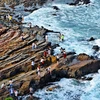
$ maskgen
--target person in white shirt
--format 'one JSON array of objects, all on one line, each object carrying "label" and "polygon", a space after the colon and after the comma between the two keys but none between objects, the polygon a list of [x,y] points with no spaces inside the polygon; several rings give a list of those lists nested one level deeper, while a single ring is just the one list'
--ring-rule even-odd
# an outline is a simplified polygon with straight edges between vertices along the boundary
[{"label": "person in white shirt", "polygon": [[31,64],[32,68],[33,71],[35,69],[34,64],[35,66],[35,62],[32,60]]},{"label": "person in white shirt", "polygon": [[5,86],[5,83],[4,83],[2,84],[1,85],[2,90]]},{"label": "person in white shirt", "polygon": [[45,35],[45,41],[48,42],[48,37],[49,36]]},{"label": "person in white shirt", "polygon": [[32,43],[32,50],[36,49],[35,48],[35,43]]},{"label": "person in white shirt", "polygon": [[16,90],[14,90],[14,94],[16,98],[16,100],[18,100],[18,91]]}]

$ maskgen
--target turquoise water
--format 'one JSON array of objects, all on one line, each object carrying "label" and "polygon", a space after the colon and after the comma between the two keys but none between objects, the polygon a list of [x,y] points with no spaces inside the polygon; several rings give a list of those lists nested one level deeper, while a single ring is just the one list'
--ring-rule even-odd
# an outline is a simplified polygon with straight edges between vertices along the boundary
[{"label": "turquoise water", "polygon": [[[85,53],[91,55],[93,55],[94,50],[93,52],[92,48],[94,44],[95,46],[95,42],[90,43],[92,42],[85,41],[91,37],[93,37],[97,39],[100,39],[100,8],[99,10],[100,3],[99,3],[100,1],[96,0],[94,3],[93,1],[90,4],[86,5],[74,6],[70,6],[66,4],[62,3],[65,1],[63,0],[64,1],[60,4],[59,2],[50,3],[47,5],[43,7],[38,10],[35,11],[29,15],[25,17],[25,22],[32,22],[33,26],[35,25],[42,26],[48,29],[60,32],[65,35],[65,41],[63,43],[59,42],[59,40],[57,36],[58,34],[49,33],[49,41],[52,41],[52,43],[59,43],[62,48],[63,46],[66,50],[67,51],[72,51],[74,50],[77,54],[81,53]],[[61,10],[56,11],[52,6],[56,6]],[[57,48],[56,47],[55,52],[59,52],[59,48]],[[55,14],[57,15],[52,15]]]},{"label": "turquoise water", "polygon": [[[25,17],[25,22],[32,22],[33,26],[35,25],[42,26],[48,29],[53,30],[57,32],[61,32],[65,37],[65,41],[63,42],[59,42],[58,38],[58,34],[52,33],[48,33],[49,41],[52,41],[52,43],[59,43],[60,46],[65,48],[66,51],[72,51],[74,50],[77,54],[81,53],[85,53],[90,55],[94,55],[94,51],[92,49],[93,45],[99,45],[100,47],[100,0],[91,0],[91,3],[87,5],[74,6],[70,6],[66,4],[65,5],[65,0],[61,3],[60,4],[60,0],[57,3],[57,0],[54,2],[47,4],[43,7],[35,11],[29,15]],[[47,87],[42,90],[38,90],[35,94],[35,96],[37,96],[41,98],[41,100],[84,100],[100,100],[100,83],[99,76],[100,78],[100,73],[95,75],[94,76],[93,80],[89,82],[87,81],[79,81],[71,79],[60,79],[62,80],[53,84],[58,85],[60,85],[60,88],[54,89],[54,91],[46,91]],[[96,39],[96,41],[90,42],[86,41],[91,37],[97,38]],[[56,11],[52,6],[56,6],[61,10]],[[59,53],[59,47],[55,49],[55,53]],[[96,55],[100,58],[100,51],[95,54]]]}]

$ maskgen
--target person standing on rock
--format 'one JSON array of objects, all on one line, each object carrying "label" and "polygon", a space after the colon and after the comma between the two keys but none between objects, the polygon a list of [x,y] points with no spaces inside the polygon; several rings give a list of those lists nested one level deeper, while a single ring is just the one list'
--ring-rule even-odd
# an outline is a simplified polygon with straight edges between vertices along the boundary
[{"label": "person standing on rock", "polygon": [[24,38],[22,33],[21,37],[21,41],[24,41]]},{"label": "person standing on rock", "polygon": [[46,33],[45,38],[45,42],[48,42],[48,35]]},{"label": "person standing on rock", "polygon": [[51,47],[48,47],[48,56],[52,55],[51,54]]},{"label": "person standing on rock", "polygon": [[66,63],[66,59],[67,55],[65,50],[63,53],[64,61],[64,65]]},{"label": "person standing on rock", "polygon": [[2,83],[1,85],[1,89],[3,89],[5,87],[5,83]]},{"label": "person standing on rock", "polygon": [[32,43],[32,50],[34,50],[36,46],[35,47],[35,43]]},{"label": "person standing on rock", "polygon": [[40,59],[41,67],[44,67],[45,62],[44,64],[44,58],[42,58]]},{"label": "person standing on rock", "polygon": [[14,98],[14,88],[11,87],[10,90],[10,96]]},{"label": "person standing on rock", "polygon": [[44,52],[44,57],[47,57],[48,55],[48,50],[45,49]]},{"label": "person standing on rock", "polygon": [[32,28],[32,23],[30,21],[28,24],[30,31],[31,35],[33,33]]},{"label": "person standing on rock", "polygon": [[51,66],[50,66],[46,69],[47,73],[49,73],[51,76]]},{"label": "person standing on rock", "polygon": [[57,65],[59,62],[59,55],[57,53],[56,57],[57,61]]},{"label": "person standing on rock", "polygon": [[29,21],[28,25],[31,30],[32,27],[32,23],[30,22]]},{"label": "person standing on rock", "polygon": [[11,79],[10,78],[9,83],[9,84],[12,89],[13,85],[13,80]]},{"label": "person standing on rock", "polygon": [[39,77],[40,78],[41,77],[40,72],[40,64],[38,64],[37,70],[37,74]]},{"label": "person standing on rock", "polygon": [[14,90],[15,100],[18,100],[18,91],[16,90]]},{"label": "person standing on rock", "polygon": [[61,41],[61,33],[58,34],[59,41]]},{"label": "person standing on rock", "polygon": [[33,70],[36,68],[34,67],[35,63],[33,59],[31,63],[32,69]]},{"label": "person standing on rock", "polygon": [[29,89],[30,94],[33,94],[33,88],[31,86]]},{"label": "person standing on rock", "polygon": [[63,53],[64,60],[65,59],[67,55],[65,50]]},{"label": "person standing on rock", "polygon": [[64,41],[64,36],[65,35],[61,34],[61,41]]},{"label": "person standing on rock", "polygon": [[8,15],[9,23],[12,23],[12,16],[10,15]]}]

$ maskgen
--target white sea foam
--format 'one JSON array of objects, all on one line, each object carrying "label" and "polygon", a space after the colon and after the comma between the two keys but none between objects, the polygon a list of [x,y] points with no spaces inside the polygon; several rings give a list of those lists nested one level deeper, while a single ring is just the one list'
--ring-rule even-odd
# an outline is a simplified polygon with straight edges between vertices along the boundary
[{"label": "white sea foam", "polygon": [[[50,99],[55,100],[90,100],[91,97],[91,100],[100,100],[100,81],[99,79],[100,75],[100,71],[99,69],[98,74],[94,74],[91,76],[94,78],[90,81],[84,81],[72,79],[68,79],[64,78],[62,79],[58,82],[52,83],[55,85],[48,86],[41,90],[39,90],[36,92],[35,92],[34,96],[41,98],[41,100],[52,100]],[[60,87],[56,88],[52,91],[47,91],[49,87],[53,87],[54,86],[58,86]]]},{"label": "white sea foam", "polygon": [[[32,22],[33,25],[37,25],[41,27],[42,26],[48,29],[60,32],[65,35],[65,41],[63,42],[59,42],[59,40],[57,36],[52,33],[49,36],[49,40],[53,42],[51,43],[59,43],[62,48],[63,46],[66,50],[67,51],[72,51],[74,50],[77,54],[82,53],[86,53],[90,55],[93,55],[92,44],[87,42],[88,41],[79,41],[80,37],[81,38],[85,40],[91,37],[92,36],[96,38],[100,38],[100,34],[99,32],[100,26],[99,19],[100,14],[99,16],[100,9],[96,10],[98,6],[88,5],[88,7],[85,6],[87,5],[75,6],[69,6],[65,4],[54,3],[50,6],[46,6],[35,11],[29,15],[25,17],[25,22]],[[61,10],[56,11],[56,10],[52,8],[52,6],[56,6]],[[55,51],[60,51],[56,49]],[[57,15],[52,15],[55,14]],[[53,38],[54,37],[56,38]]]},{"label": "white sea foam", "polygon": [[90,83],[85,90],[85,95],[84,93],[81,97],[81,100],[89,100],[91,97],[91,100],[100,100],[100,80],[99,79],[100,75],[100,71],[99,69],[98,74],[95,74],[93,78],[90,82]]},{"label": "white sea foam", "polygon": [[[41,98],[41,100],[51,100],[52,97],[52,100],[79,100],[79,98],[81,94],[81,92],[82,94],[84,89],[85,85],[84,87],[84,81],[83,83],[79,81],[71,79],[64,79],[66,78],[62,79],[58,82],[53,83],[58,86],[60,87],[58,88],[56,88],[52,91],[47,91],[47,88],[49,87],[47,87],[42,90],[37,91],[34,95]],[[82,87],[79,87],[80,86]]]}]

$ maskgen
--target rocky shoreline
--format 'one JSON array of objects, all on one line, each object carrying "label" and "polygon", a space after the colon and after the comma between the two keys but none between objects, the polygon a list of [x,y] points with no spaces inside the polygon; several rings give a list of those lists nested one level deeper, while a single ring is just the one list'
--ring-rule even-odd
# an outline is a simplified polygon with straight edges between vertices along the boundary
[{"label": "rocky shoreline", "polygon": [[[0,25],[0,87],[4,82],[5,84],[5,88],[0,88],[0,100],[3,100],[10,95],[9,90],[9,80],[12,79],[13,81],[14,88],[19,91],[19,96],[23,96],[24,95],[29,94],[29,89],[31,86],[34,90],[34,92],[38,89],[42,88],[49,84],[49,82],[54,82],[59,80],[62,78],[68,78],[85,79],[85,75],[98,72],[98,69],[100,69],[100,60],[95,58],[83,53],[83,54],[76,55],[76,53],[74,52],[67,52],[67,57],[68,58],[64,59],[62,54],[59,54],[59,63],[57,63],[57,58],[52,52],[52,54],[47,57],[43,58],[45,59],[45,63],[43,67],[40,68],[40,78],[37,74],[37,68],[40,61],[40,59],[43,55],[44,51],[50,47],[53,53],[54,47],[55,48],[60,45],[58,44],[51,45],[51,42],[46,42],[44,38],[44,34],[46,34],[49,32],[53,32],[52,30],[49,30],[42,27],[42,28],[35,26],[30,29],[22,26],[22,23],[17,22],[13,21],[12,24],[7,22],[2,19],[0,19],[3,25]],[[32,49],[32,43],[33,43],[36,42],[37,46],[37,48],[33,50]],[[34,58],[35,62],[34,71],[32,68],[31,63]],[[95,46],[92,48],[96,51],[100,50],[98,46]],[[95,40],[92,36],[88,41],[93,41]],[[50,73],[48,73],[46,69],[48,69],[50,66]],[[39,99],[34,97],[34,99],[32,100],[37,100]],[[57,10],[56,6],[53,8]],[[52,91],[52,89],[48,89],[51,91]],[[59,32],[54,32],[56,33],[58,33]],[[91,78],[87,79],[90,80]],[[79,0],[77,0],[78,3]],[[84,0],[83,0],[84,2],[86,1]],[[23,36],[24,40],[22,38]],[[87,1],[89,4],[88,0]]]},{"label": "rocky shoreline", "polygon": [[[45,34],[50,30],[48,30],[44,28],[39,28],[38,26],[32,27],[32,29],[33,33],[30,33],[30,29],[28,28],[24,28],[23,31],[24,29],[23,33],[18,26],[8,27],[6,27],[2,25],[0,29],[0,85],[4,83],[5,83],[5,85],[9,87],[9,80],[11,79],[13,80],[14,88],[15,88],[19,91],[19,95],[25,95],[29,93],[29,88],[32,87],[33,87],[34,91],[35,91],[40,88],[42,88],[48,84],[49,82],[53,82],[58,80],[62,78],[75,78],[79,79],[83,76],[88,74],[97,72],[100,67],[100,60],[96,59],[93,58],[86,54],[81,54],[77,55],[73,52],[67,52],[67,57],[65,62],[65,60],[62,55],[63,54],[59,54],[59,63],[57,63],[57,57],[52,54],[45,58],[45,66],[40,68],[40,73],[41,77],[38,76],[36,72],[36,69],[40,60],[41,56],[43,56],[43,52],[49,47],[51,47],[52,50],[58,46],[60,46],[57,44],[53,45],[49,42],[44,41],[43,34]],[[9,91],[6,89],[0,89],[0,100],[2,100],[7,97],[9,96]],[[32,43],[34,42],[37,41],[37,48],[33,50],[32,49]],[[31,63],[32,59],[35,59],[35,68],[33,71],[32,68]],[[46,70],[48,68],[51,67],[50,72],[49,74]],[[40,37],[38,36],[42,37],[42,41],[38,40],[37,36]],[[21,36],[23,36],[24,40],[21,39]]]}]

